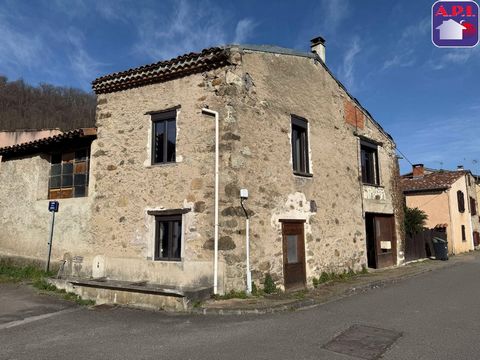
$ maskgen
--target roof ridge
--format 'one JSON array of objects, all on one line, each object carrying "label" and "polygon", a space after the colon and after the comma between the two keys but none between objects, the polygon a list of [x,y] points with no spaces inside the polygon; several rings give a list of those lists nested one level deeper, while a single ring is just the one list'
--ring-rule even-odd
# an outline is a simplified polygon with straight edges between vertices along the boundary
[{"label": "roof ridge", "polygon": [[178,56],[168,60],[164,60],[117,72],[105,75],[96,79],[92,83],[93,90],[98,94],[113,92],[135,87],[177,78],[192,73],[203,71],[207,69],[221,66],[228,63],[228,51],[226,48],[217,46],[204,49],[200,52],[192,52]]}]

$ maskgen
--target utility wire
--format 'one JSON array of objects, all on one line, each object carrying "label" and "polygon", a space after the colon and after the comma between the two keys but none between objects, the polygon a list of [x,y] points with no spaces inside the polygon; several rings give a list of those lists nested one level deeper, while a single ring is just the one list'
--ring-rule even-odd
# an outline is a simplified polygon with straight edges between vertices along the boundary
[{"label": "utility wire", "polygon": [[398,147],[396,149],[403,157],[409,164],[413,166],[413,163],[407,158],[405,154],[400,151]]}]

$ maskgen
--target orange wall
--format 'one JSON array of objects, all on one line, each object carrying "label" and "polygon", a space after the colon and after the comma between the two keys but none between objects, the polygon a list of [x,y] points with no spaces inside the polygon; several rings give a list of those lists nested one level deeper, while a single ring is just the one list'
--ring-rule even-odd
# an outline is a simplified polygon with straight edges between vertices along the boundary
[{"label": "orange wall", "polygon": [[428,215],[428,219],[426,223],[426,227],[430,228],[434,228],[438,224],[445,224],[450,225],[449,203],[448,199],[448,195],[446,191],[436,193],[428,194],[423,194],[407,195],[406,198],[407,206],[411,208],[418,208],[424,211]]}]

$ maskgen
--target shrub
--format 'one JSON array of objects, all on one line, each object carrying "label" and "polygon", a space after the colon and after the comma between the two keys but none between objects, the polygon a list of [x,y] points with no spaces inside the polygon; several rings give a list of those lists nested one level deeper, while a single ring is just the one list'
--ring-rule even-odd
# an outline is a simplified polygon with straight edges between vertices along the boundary
[{"label": "shrub", "polygon": [[264,285],[264,292],[267,294],[272,294],[277,292],[277,288],[274,281],[269,273],[268,272],[265,276]]},{"label": "shrub", "polygon": [[417,208],[413,208],[405,207],[405,216],[404,221],[405,231],[407,235],[411,236],[422,231],[426,223],[428,216],[425,212]]},{"label": "shrub", "polygon": [[362,266],[361,274],[366,274],[368,273],[368,269],[366,265],[364,263]]},{"label": "shrub", "polygon": [[252,281],[251,286],[252,289],[251,294],[254,296],[258,296],[259,294],[258,289],[255,283],[255,282]]}]

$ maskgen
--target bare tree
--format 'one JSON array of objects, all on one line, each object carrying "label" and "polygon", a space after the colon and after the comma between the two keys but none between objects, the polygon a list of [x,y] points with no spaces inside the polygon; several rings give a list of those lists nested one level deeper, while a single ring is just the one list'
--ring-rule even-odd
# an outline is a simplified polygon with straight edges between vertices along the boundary
[{"label": "bare tree", "polygon": [[21,79],[14,81],[9,81],[7,77],[0,75],[0,131],[9,131],[29,129],[52,129],[57,128],[66,131],[78,128],[95,126],[95,116],[96,98],[94,94],[79,89],[55,86],[48,84],[41,84],[36,87],[27,84]]}]

